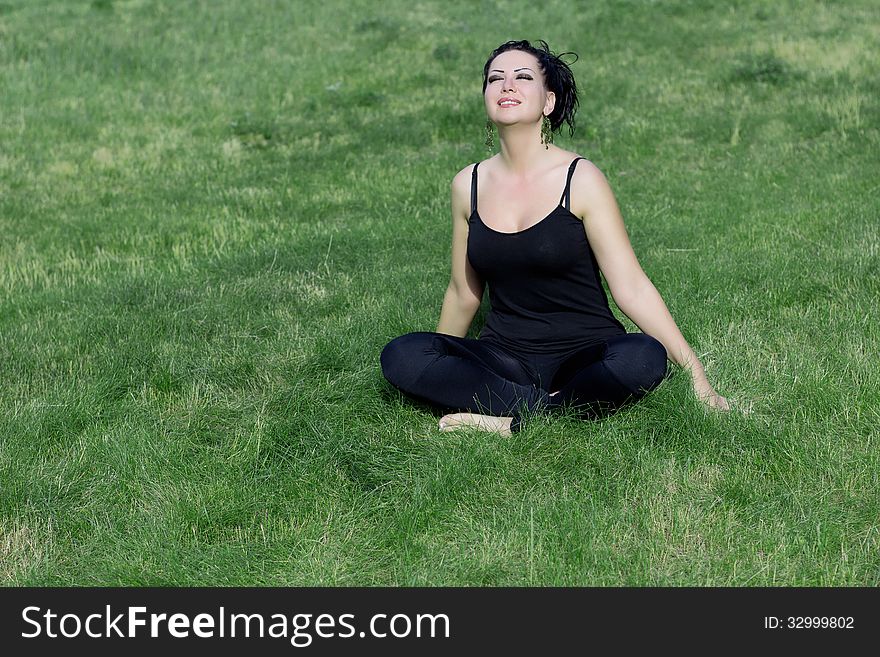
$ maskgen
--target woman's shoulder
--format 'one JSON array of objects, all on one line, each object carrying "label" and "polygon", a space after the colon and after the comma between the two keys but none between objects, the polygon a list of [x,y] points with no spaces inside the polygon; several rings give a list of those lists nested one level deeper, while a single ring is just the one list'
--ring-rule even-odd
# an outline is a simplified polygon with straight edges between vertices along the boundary
[{"label": "woman's shoulder", "polygon": [[452,181],[452,187],[454,191],[463,194],[467,193],[469,195],[472,184],[473,174],[477,166],[481,165],[485,168],[484,163],[488,162],[493,158],[488,158],[479,162],[474,162],[470,163],[456,173]]},{"label": "woman's shoulder", "polygon": [[471,176],[476,163],[470,163],[456,173],[453,179],[455,181],[463,179],[467,179],[469,180]]},{"label": "woman's shoulder", "polygon": [[463,194],[470,189],[472,174],[475,164],[471,163],[457,172],[452,180],[452,187],[453,191],[458,193]]},{"label": "woman's shoulder", "polygon": [[[587,185],[594,185],[601,181],[605,181],[605,176],[598,166],[594,162],[587,158],[579,155],[575,155],[578,159],[572,177],[572,185],[582,186]],[[575,161],[573,156],[572,161]]]},{"label": "woman's shoulder", "polygon": [[614,196],[611,186],[606,176],[596,164],[587,158],[583,158],[583,160],[578,162],[572,176],[570,184],[571,194],[571,211],[582,220],[588,213],[590,208],[597,203],[607,205]]},{"label": "woman's shoulder", "polygon": [[457,172],[453,178],[451,183],[452,203],[454,213],[459,214],[466,217],[470,211],[472,186],[472,173],[476,163],[471,163]]}]

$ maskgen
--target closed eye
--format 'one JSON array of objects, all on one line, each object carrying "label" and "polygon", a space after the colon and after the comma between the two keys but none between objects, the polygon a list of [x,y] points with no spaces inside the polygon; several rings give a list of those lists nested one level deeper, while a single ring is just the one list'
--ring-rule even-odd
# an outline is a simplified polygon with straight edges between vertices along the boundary
[{"label": "closed eye", "polygon": [[[534,79],[530,75],[526,74],[521,74],[517,76],[517,79],[525,79],[530,80]],[[488,79],[488,82],[492,82],[503,79],[499,76],[495,76]]]}]

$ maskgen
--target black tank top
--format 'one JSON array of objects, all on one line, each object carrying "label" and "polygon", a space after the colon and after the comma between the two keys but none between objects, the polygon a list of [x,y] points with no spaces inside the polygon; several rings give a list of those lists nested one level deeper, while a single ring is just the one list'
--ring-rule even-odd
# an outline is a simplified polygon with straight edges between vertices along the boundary
[{"label": "black tank top", "polygon": [[600,270],[585,233],[583,222],[570,211],[570,182],[579,157],[572,161],[559,205],[538,223],[515,233],[500,232],[485,226],[477,211],[477,164],[473,167],[467,257],[472,267],[489,286],[490,311],[479,337],[492,340],[515,350],[537,353],[557,352],[598,343],[609,337],[626,333],[624,326],[613,316],[600,280]]}]

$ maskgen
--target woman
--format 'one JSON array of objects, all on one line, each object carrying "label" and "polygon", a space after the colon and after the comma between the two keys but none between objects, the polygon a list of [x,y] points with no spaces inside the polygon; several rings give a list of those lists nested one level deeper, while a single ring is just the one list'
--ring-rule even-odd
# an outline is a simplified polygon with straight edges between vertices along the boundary
[{"label": "woman", "polygon": [[[392,339],[379,357],[386,380],[410,397],[453,412],[440,419],[441,431],[471,426],[508,435],[522,428],[525,414],[571,405],[589,419],[614,411],[655,389],[667,374],[667,357],[690,372],[695,394],[713,408],[729,410],[728,402],[709,384],[702,366],[678,329],[660,295],[641,268],[633,252],[615,198],[603,174],[590,161],[552,145],[552,133],[567,122],[573,135],[578,93],[571,70],[542,40],[540,49],[525,41],[510,41],[495,49],[484,66],[483,87],[490,149],[493,123],[498,129],[500,153],[460,171],[452,181],[453,237],[451,279],[445,294],[436,332],[414,332]],[[479,338],[465,338],[488,283],[491,309]],[[643,332],[628,333],[611,312],[599,278],[600,270],[617,305]]]}]

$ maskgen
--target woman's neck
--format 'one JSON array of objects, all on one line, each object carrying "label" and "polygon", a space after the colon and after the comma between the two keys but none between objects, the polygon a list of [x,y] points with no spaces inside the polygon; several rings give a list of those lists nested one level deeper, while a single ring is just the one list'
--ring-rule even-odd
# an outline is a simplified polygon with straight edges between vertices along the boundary
[{"label": "woman's neck", "polygon": [[553,153],[555,147],[551,146],[549,151],[540,141],[540,133],[536,132],[533,126],[518,125],[499,126],[500,151],[499,156],[502,165],[512,177],[528,178],[534,173],[542,169],[542,163],[546,163]]}]

